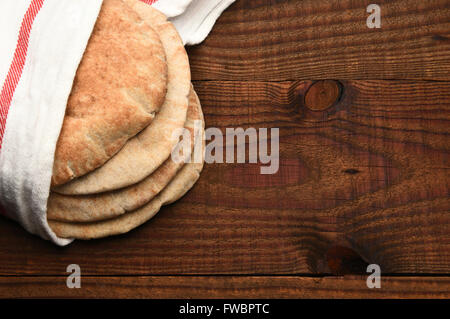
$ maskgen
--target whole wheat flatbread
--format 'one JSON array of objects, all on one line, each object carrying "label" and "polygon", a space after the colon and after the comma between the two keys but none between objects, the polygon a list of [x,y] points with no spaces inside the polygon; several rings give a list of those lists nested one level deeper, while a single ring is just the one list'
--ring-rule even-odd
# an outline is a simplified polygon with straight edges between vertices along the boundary
[{"label": "whole wheat flatbread", "polygon": [[98,18],[76,74],[71,93],[68,99],[65,117],[57,144],[53,169],[52,186],[60,185],[85,174],[102,165],[122,148],[125,143],[148,125],[164,102],[167,89],[167,67],[165,51],[158,34],[121,0],[104,0]]},{"label": "whole wheat flatbread", "polygon": [[[47,219],[50,220],[68,222],[90,222],[109,219],[137,209],[145,205],[157,195],[173,178],[184,163],[175,163],[170,156],[162,165],[149,176],[137,184],[118,190],[100,194],[76,196],[51,193],[48,201],[47,210]],[[189,130],[191,138],[191,147],[186,154],[181,154],[186,158],[190,158],[192,150],[194,146],[194,138],[197,134],[196,140],[201,137],[199,131],[195,132],[195,121],[203,122],[203,116],[199,100],[194,90],[192,88],[189,99],[189,106],[185,128]]]},{"label": "whole wheat flatbread", "polygon": [[191,189],[199,177],[204,164],[191,162],[184,165],[183,167],[162,192],[147,204],[141,208],[132,212],[129,212],[115,218],[102,221],[87,223],[72,223],[55,221],[49,220],[48,223],[57,236],[64,238],[87,239],[101,238],[125,233],[141,225],[153,217],[160,209],[164,205],[169,204],[179,199],[190,189]]},{"label": "whole wheat flatbread", "polygon": [[175,130],[183,127],[186,117],[188,105],[188,97],[190,89],[190,70],[188,57],[182,42],[175,27],[169,22],[163,14],[143,2],[135,0],[127,0],[126,3],[131,5],[134,10],[148,23],[152,26],[159,35],[166,52],[168,71],[168,85],[166,98],[160,111],[150,125],[135,137],[129,140],[123,148],[113,157],[101,167],[94,171],[69,183],[53,189],[57,193],[69,195],[79,195],[99,193],[118,189],[138,183],[156,170],[169,156],[172,149],[176,144],[178,140],[172,135]]}]

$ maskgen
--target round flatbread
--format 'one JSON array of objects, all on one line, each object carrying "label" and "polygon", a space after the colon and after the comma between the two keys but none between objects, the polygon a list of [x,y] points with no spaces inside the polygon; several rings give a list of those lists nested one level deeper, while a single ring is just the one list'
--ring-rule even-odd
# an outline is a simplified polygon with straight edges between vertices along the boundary
[{"label": "round flatbread", "polygon": [[[47,205],[47,219],[50,220],[68,222],[90,222],[109,219],[137,209],[148,203],[151,200],[171,181],[178,171],[184,165],[183,161],[175,162],[170,156],[162,165],[149,176],[137,184],[118,190],[99,194],[75,196],[71,195],[62,195],[55,193],[51,193]],[[200,102],[194,90],[192,88],[189,99],[189,105],[185,127],[189,132],[191,140],[190,146],[188,151],[182,154],[180,158],[190,158],[194,145],[194,141],[201,137],[203,118]],[[180,141],[180,149],[183,150],[181,146],[185,141]]]},{"label": "round flatbread", "polygon": [[53,189],[57,193],[69,195],[75,195],[94,194],[118,189],[138,183],[156,170],[169,156],[172,149],[178,141],[173,135],[174,131],[183,127],[186,119],[188,104],[188,97],[190,89],[190,70],[188,57],[181,39],[172,23],[168,22],[164,15],[143,2],[135,0],[127,0],[126,3],[131,5],[144,21],[150,24],[159,35],[166,52],[168,71],[168,84],[166,98],[159,112],[151,124],[136,136],[129,140],[123,148],[113,157],[101,167],[90,173],[61,186]]},{"label": "round flatbread", "polygon": [[203,160],[199,163],[186,163],[183,167],[173,179],[161,193],[144,206],[135,211],[126,213],[118,217],[102,221],[87,223],[72,223],[48,220],[48,223],[57,236],[64,238],[71,238],[87,240],[88,239],[100,238],[125,233],[141,225],[153,217],[160,209],[164,205],[169,204],[181,198],[188,190],[192,188],[195,183],[198,179],[203,166]]},{"label": "round flatbread", "polygon": [[99,167],[120,150],[127,141],[149,125],[165,100],[167,88],[167,67],[165,51],[158,34],[121,0],[104,0],[99,15],[76,74],[71,93],[68,99],[65,117],[56,148],[52,180],[52,186],[64,184]]}]

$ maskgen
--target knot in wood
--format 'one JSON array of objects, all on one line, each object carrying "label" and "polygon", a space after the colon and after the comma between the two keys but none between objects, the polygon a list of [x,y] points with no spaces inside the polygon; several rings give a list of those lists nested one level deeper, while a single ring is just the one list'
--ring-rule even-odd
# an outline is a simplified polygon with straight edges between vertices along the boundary
[{"label": "knot in wood", "polygon": [[316,82],[310,87],[306,93],[305,98],[305,106],[314,111],[322,111],[332,106],[338,101],[341,94],[341,88],[340,84],[336,81],[332,80],[322,80]]}]

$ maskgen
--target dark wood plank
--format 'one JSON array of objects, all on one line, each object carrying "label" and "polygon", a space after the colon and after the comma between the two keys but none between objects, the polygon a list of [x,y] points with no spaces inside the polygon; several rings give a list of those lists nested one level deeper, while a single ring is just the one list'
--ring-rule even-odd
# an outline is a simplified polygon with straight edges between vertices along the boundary
[{"label": "dark wood plank", "polygon": [[366,277],[349,276],[339,277],[310,278],[306,277],[278,277],[274,276],[254,277],[218,277],[214,276],[198,277],[179,277],[157,276],[135,277],[82,277],[80,289],[67,289],[65,277],[0,277],[0,298],[151,298],[177,298],[181,299],[192,298],[200,298],[204,299],[215,298],[450,298],[450,279],[445,277],[382,277],[380,289],[369,289],[366,285]]},{"label": "dark wood plank", "polygon": [[[313,83],[309,81],[266,82],[206,81],[194,83],[202,102],[208,127],[219,127],[223,132],[226,127],[280,127],[280,169],[276,175],[259,175],[260,164],[207,164],[198,183],[183,199],[165,208],[151,221],[126,235],[88,242],[79,241],[65,248],[59,248],[30,235],[12,222],[0,218],[0,275],[64,275],[68,264],[80,264],[84,275],[156,274],[293,274],[364,272],[366,263],[378,263],[383,273],[450,274],[450,186],[449,182],[450,116],[450,82],[422,81],[342,81],[339,85],[343,91],[337,103],[322,111],[312,111],[305,106],[305,96]],[[318,101],[312,97],[309,105]]]},{"label": "dark wood plank", "polygon": [[375,2],[381,6],[382,24],[380,29],[369,29],[366,24],[368,14],[365,9],[371,2],[363,0],[274,0],[241,0],[234,3],[220,18],[210,35],[202,45],[188,49],[194,80],[269,80],[354,79],[450,79],[450,0],[382,0]]}]

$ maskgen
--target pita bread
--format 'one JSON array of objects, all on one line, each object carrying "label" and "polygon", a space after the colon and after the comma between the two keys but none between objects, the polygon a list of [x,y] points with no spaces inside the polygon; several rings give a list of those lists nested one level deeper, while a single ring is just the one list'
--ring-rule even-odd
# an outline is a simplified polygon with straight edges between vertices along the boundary
[{"label": "pita bread", "polygon": [[157,33],[121,0],[105,0],[76,74],[71,92],[67,103],[66,114],[56,148],[52,182],[52,186],[64,184],[77,177],[84,175],[102,165],[123,147],[128,140],[149,125],[164,102],[167,89],[167,66],[164,48]]},{"label": "pita bread", "polygon": [[147,22],[152,26],[159,35],[166,52],[168,67],[168,85],[166,98],[160,111],[152,123],[144,130],[136,136],[128,141],[124,147],[113,157],[101,167],[88,174],[59,187],[52,189],[57,193],[69,195],[79,195],[99,193],[118,189],[135,184],[147,177],[168,158],[172,149],[178,141],[172,134],[176,129],[182,128],[186,119],[188,104],[188,97],[190,89],[190,70],[188,57],[182,42],[175,27],[169,22],[163,14],[143,2],[135,0],[127,0],[126,3],[131,5],[134,10]]},{"label": "pita bread", "polygon": [[49,220],[48,223],[57,236],[64,238],[84,239],[84,240],[104,237],[121,234],[125,233],[141,225],[153,217],[160,209],[164,205],[169,204],[181,198],[188,190],[192,188],[195,183],[198,179],[203,166],[203,161],[200,163],[187,163],[161,193],[143,207],[135,211],[126,213],[116,218],[90,223],[69,223]]},{"label": "pita bread", "polygon": [[[145,205],[151,200],[170,182],[177,172],[185,163],[175,163],[170,156],[162,165],[147,178],[135,185],[122,189],[105,193],[92,195],[74,196],[51,193],[48,201],[47,210],[47,219],[50,220],[68,222],[91,222],[113,218],[123,214],[137,209]],[[194,144],[194,136],[202,132],[194,132],[195,121],[199,121],[203,122],[203,116],[199,100],[194,90],[191,89],[189,101],[189,106],[185,128],[190,131],[191,141],[191,147],[187,153],[182,155],[186,158],[190,157]],[[202,136],[197,136],[196,140]]]}]

